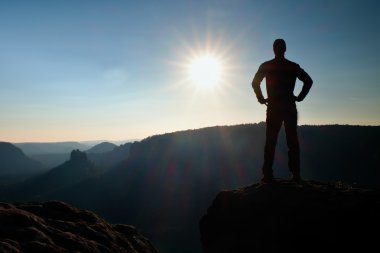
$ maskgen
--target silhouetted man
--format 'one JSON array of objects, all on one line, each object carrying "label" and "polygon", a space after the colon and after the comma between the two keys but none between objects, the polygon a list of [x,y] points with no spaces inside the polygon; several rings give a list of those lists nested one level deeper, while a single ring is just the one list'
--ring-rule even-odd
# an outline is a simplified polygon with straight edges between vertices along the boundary
[{"label": "silhouetted man", "polygon": [[[288,165],[294,181],[301,181],[300,170],[300,153],[297,132],[297,114],[296,101],[301,102],[307,95],[311,87],[313,82],[310,76],[297,64],[285,59],[284,55],[286,50],[286,42],[282,39],[275,39],[273,47],[275,58],[262,64],[259,68],[252,82],[252,86],[259,102],[267,105],[266,130],[266,140],[264,152],[263,177],[262,182],[269,182],[274,180],[273,172],[272,168],[278,134],[283,121],[285,129],[288,148]],[[294,96],[293,92],[297,78],[303,82],[302,90],[298,96]],[[264,98],[260,87],[261,81],[266,77],[266,86],[268,98]]]}]

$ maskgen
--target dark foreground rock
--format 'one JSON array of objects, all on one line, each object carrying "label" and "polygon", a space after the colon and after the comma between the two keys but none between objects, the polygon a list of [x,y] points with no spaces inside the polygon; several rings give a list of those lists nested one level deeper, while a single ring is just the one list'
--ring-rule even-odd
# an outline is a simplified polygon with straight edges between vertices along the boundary
[{"label": "dark foreground rock", "polygon": [[111,225],[92,212],[75,208],[62,202],[51,201],[42,203],[38,202],[9,204],[7,203],[0,203],[0,252],[89,252],[93,253],[98,252],[105,252],[156,253],[158,252],[147,239],[137,232],[133,226],[125,225]]},{"label": "dark foreground rock", "polygon": [[257,184],[236,190],[220,192],[208,210],[207,214],[200,221],[201,239],[205,253],[244,252],[354,252],[372,252],[378,248],[378,243],[380,223],[380,191],[373,190],[357,189],[340,184],[330,185],[309,181],[299,184],[283,180],[273,184]]}]

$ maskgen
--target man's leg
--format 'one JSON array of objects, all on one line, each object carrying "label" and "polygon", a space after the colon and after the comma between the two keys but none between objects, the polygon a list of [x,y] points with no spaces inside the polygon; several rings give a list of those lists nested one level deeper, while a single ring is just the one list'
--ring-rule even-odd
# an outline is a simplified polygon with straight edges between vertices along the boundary
[{"label": "man's leg", "polygon": [[268,107],[267,109],[266,130],[266,141],[264,151],[264,160],[263,169],[262,167],[264,179],[269,179],[269,180],[273,179],[273,169],[272,169],[276,146],[278,134],[282,124],[282,120],[280,116],[279,118],[279,113],[273,108]]},{"label": "man's leg", "polygon": [[297,130],[297,110],[295,104],[289,107],[284,120],[284,123],[288,148],[288,164],[289,168],[293,175],[293,179],[295,180],[299,180],[301,179],[300,174],[300,151]]}]

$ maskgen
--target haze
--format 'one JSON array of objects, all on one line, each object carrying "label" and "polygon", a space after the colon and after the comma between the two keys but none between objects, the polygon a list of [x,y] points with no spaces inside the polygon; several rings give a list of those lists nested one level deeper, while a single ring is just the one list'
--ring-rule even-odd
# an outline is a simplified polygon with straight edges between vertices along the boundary
[{"label": "haze", "polygon": [[[265,107],[257,103],[250,83],[260,63],[273,58],[272,45],[275,38],[284,38],[289,46],[285,57],[300,64],[313,77],[314,85],[308,97],[299,107],[300,124],[335,124],[380,125],[380,89],[378,80],[380,32],[379,28],[380,1],[222,1],[95,1],[10,1],[0,3],[0,140],[14,142],[37,141],[73,141],[103,139],[112,140],[143,138],[154,134],[217,125],[227,125],[265,121]],[[211,53],[223,61],[223,80],[213,89],[202,89],[188,82],[184,66],[196,56]]]}]

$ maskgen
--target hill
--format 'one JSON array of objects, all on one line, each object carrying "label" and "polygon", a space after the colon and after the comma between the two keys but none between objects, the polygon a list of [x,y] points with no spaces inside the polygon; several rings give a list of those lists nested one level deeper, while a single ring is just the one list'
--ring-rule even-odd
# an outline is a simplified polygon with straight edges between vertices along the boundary
[{"label": "hill", "polygon": [[158,252],[150,242],[144,237],[132,226],[120,224],[114,225],[109,224],[98,216],[90,211],[78,209],[62,202],[51,201],[49,202],[17,203],[13,204],[0,203],[0,251],[5,253],[18,252],[58,252],[62,253],[75,252],[92,253],[109,252],[116,253],[120,252],[141,253],[156,253]]},{"label": "hill", "polygon": [[4,142],[0,142],[0,183],[4,184],[8,184],[16,180],[21,180],[25,178],[42,172],[45,170],[44,166],[40,163],[28,157],[18,148],[10,143]]},{"label": "hill", "polygon": [[73,150],[77,149],[82,150],[86,150],[90,148],[90,146],[88,145],[77,142],[49,142],[45,143],[41,142],[42,143],[34,142],[30,142],[28,143],[14,143],[14,145],[21,149],[26,155],[31,156],[43,154],[68,154]]},{"label": "hill", "polygon": [[78,150],[73,150],[71,153],[70,159],[63,164],[40,175],[31,178],[22,183],[11,186],[3,195],[3,198],[5,194],[9,199],[25,200],[31,201],[32,200],[47,200],[57,192],[68,187],[71,187],[76,184],[91,177],[96,176],[102,172],[91,162],[87,158],[87,154]]},{"label": "hill", "polygon": [[49,168],[53,168],[58,166],[70,159],[70,152],[66,153],[61,153],[55,154],[51,153],[31,155],[30,157],[35,160],[41,163],[46,167]]},{"label": "hill", "polygon": [[86,149],[86,153],[90,154],[91,153],[95,154],[108,152],[113,150],[113,149],[118,146],[114,144],[109,142],[104,142],[100,143],[87,150]]},{"label": "hill", "polygon": [[[98,145],[97,145],[86,151],[89,160],[93,162],[96,166],[101,167],[106,170],[127,159],[128,157],[130,147],[133,143],[126,143],[122,145],[117,146],[111,143],[104,142]],[[66,153],[58,153],[56,154],[52,153],[40,154],[32,155],[31,157],[45,165],[46,167],[51,168],[55,167],[60,165],[66,161],[70,159],[70,152]]]},{"label": "hill", "polygon": [[200,232],[205,253],[218,253],[273,252],[370,252],[377,247],[377,236],[375,232],[380,224],[380,191],[354,188],[340,184],[333,185],[310,181],[306,181],[299,185],[284,179],[272,184],[256,184],[234,190],[220,192],[209,207],[207,213],[200,221]]},{"label": "hill", "polygon": [[[132,145],[132,143],[126,143],[118,146],[114,146],[114,148],[113,149],[109,151],[105,151],[107,148],[102,147],[105,152],[99,153],[95,153],[87,151],[85,152],[88,154],[88,158],[98,166],[106,170],[110,169],[115,166],[122,162],[124,162],[128,159],[130,148]],[[112,146],[108,145],[108,149]]]}]

